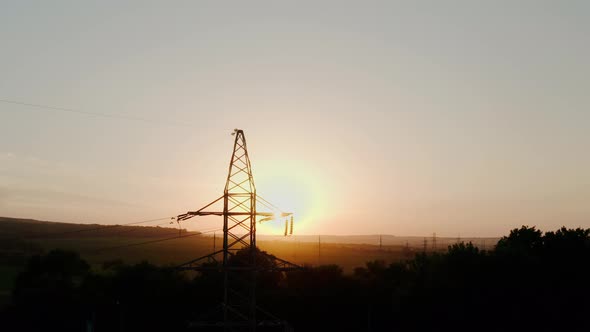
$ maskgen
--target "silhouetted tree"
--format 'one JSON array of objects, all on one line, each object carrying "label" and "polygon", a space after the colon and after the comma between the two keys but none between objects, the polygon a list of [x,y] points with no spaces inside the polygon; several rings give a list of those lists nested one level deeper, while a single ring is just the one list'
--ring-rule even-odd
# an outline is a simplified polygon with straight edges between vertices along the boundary
[{"label": "silhouetted tree", "polygon": [[64,331],[78,331],[84,328],[86,319],[82,304],[82,300],[76,290],[88,274],[90,266],[80,258],[78,254],[70,251],[54,250],[43,256],[37,255],[32,257],[23,271],[16,280],[12,295],[13,302],[19,309],[16,317],[20,318],[23,330],[41,330],[48,326]]},{"label": "silhouetted tree", "polygon": [[[476,330],[491,331],[587,331],[587,315],[590,310],[590,286],[590,229],[568,229],[564,227],[544,234],[534,227],[522,226],[501,239],[495,249],[483,252],[469,242],[451,245],[446,253],[417,254],[414,258],[390,264],[375,260],[355,270],[353,275],[345,275],[339,266],[327,265],[288,273],[258,272],[258,303],[272,313],[287,320],[299,331],[391,331]],[[214,263],[210,272],[194,274],[144,263],[129,266],[119,262],[104,265],[102,271],[93,271],[75,252],[53,251],[45,255],[33,257],[18,278],[13,292],[12,305],[3,311],[0,317],[6,330],[33,331],[82,331],[89,323],[97,331],[185,331],[188,321],[214,309],[221,300],[223,277]],[[247,249],[234,254],[229,261],[231,266],[247,266],[251,257]],[[273,257],[257,250],[256,257],[257,263],[267,268],[272,267]]]},{"label": "silhouetted tree", "polygon": [[497,252],[508,252],[511,254],[532,254],[537,252],[543,247],[543,239],[542,232],[534,227],[523,226],[519,229],[513,229],[508,236],[502,237],[497,244],[496,249]]}]

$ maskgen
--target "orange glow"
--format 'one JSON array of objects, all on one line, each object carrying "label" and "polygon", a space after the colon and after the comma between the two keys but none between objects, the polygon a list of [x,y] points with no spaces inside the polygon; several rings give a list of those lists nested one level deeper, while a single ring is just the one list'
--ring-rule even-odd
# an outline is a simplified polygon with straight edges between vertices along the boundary
[{"label": "orange glow", "polygon": [[[263,197],[281,209],[281,212],[294,212],[295,229],[294,234],[304,231],[311,224],[322,218],[326,202],[325,186],[319,173],[315,170],[310,165],[298,162],[273,160],[260,163],[254,167],[258,195]],[[275,215],[275,220],[259,225],[258,230],[261,234],[268,234],[279,235],[284,233],[284,217]],[[258,209],[262,209],[260,203]]]}]

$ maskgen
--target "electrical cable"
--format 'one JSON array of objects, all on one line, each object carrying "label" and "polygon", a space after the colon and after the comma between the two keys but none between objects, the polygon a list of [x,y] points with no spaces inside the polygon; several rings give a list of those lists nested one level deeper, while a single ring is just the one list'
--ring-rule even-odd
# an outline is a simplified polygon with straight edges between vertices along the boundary
[{"label": "electrical cable", "polygon": [[121,224],[109,225],[105,225],[97,227],[91,228],[87,228],[69,231],[54,233],[42,234],[42,236],[49,236],[53,237],[63,235],[79,233],[85,232],[98,231],[106,229],[110,229],[120,227],[126,226],[130,226],[142,224],[168,219],[175,220],[175,217],[164,217],[162,218],[152,219],[133,222]]},{"label": "electrical cable", "polygon": [[119,119],[129,121],[136,121],[153,124],[173,126],[191,127],[191,124],[186,124],[173,122],[169,122],[138,117],[118,114],[112,114],[96,112],[87,111],[75,109],[54,106],[41,104],[32,103],[14,100],[4,99],[0,99],[1,103],[30,107],[43,109],[62,112],[73,113],[82,115],[106,118],[115,119]]},{"label": "electrical cable", "polygon": [[124,248],[144,245],[179,239],[187,238],[214,232],[221,230],[221,228],[205,231],[197,231],[196,233],[165,238],[163,239],[158,239],[147,241],[116,246],[108,247],[101,248],[93,250],[93,251],[97,252]]}]

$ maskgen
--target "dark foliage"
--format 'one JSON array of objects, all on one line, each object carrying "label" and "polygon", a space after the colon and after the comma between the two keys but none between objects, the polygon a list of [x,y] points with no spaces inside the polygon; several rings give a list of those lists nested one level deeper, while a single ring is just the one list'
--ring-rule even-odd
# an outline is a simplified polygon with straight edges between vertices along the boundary
[{"label": "dark foliage", "polygon": [[[258,304],[287,321],[298,331],[457,331],[465,330],[502,331],[587,331],[589,326],[588,315],[590,311],[590,229],[562,229],[544,234],[533,227],[523,227],[510,232],[492,251],[481,251],[470,243],[453,244],[445,254],[420,254],[410,260],[389,265],[381,261],[368,262],[365,267],[357,268],[352,276],[344,275],[338,266],[323,266],[290,273],[260,273],[258,280]],[[190,276],[172,269],[143,263],[131,266],[116,261],[105,264],[103,270],[93,272],[74,252],[54,251],[44,256],[34,256],[16,282],[11,306],[0,315],[4,330],[35,331],[85,331],[90,324],[96,331],[182,331],[187,329],[188,321],[214,309],[220,301],[221,275],[214,271],[196,276]],[[247,253],[238,253],[231,261],[237,267],[248,257]],[[262,264],[272,264],[261,255],[257,260]]]}]

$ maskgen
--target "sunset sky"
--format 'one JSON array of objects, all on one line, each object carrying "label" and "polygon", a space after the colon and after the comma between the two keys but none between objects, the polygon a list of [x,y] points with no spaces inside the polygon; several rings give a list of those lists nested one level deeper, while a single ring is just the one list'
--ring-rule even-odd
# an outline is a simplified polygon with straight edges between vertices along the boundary
[{"label": "sunset sky", "polygon": [[[95,2],[61,1],[3,1],[0,5],[0,99],[107,115],[101,116],[0,102],[0,215],[69,222],[120,223],[175,215],[200,208],[222,194],[233,142],[230,134],[235,127],[245,131],[259,195],[296,214],[296,234],[372,234],[462,236],[497,236],[526,223],[548,231],[562,225],[590,227],[590,1],[531,1],[227,1]],[[220,219],[190,219],[184,227],[197,230],[220,225]],[[261,232],[279,235],[282,224],[262,226]]]}]

